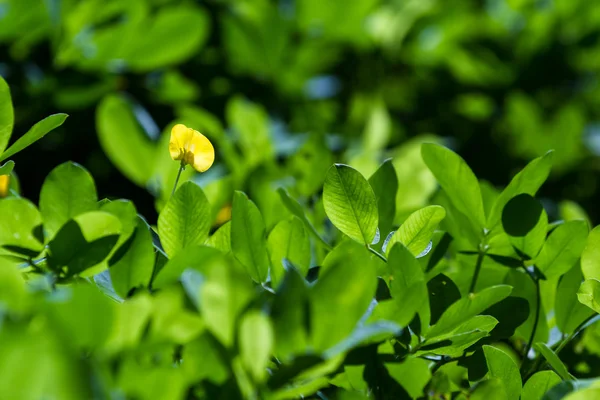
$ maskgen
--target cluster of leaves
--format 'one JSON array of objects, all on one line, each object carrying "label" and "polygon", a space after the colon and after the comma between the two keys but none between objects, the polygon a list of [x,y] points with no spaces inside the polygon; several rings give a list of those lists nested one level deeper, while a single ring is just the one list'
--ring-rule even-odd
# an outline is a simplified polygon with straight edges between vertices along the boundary
[{"label": "cluster of leaves", "polygon": [[[15,88],[21,129],[57,109],[70,112],[72,123],[57,132],[56,138],[35,148],[53,166],[71,158],[90,169],[101,190],[133,198],[148,214],[152,200],[142,191],[133,191],[114,169],[109,169],[97,144],[92,113],[98,110],[97,127],[110,127],[100,115],[102,110],[112,110],[125,103],[141,123],[144,140],[140,147],[140,164],[148,161],[148,137],[158,139],[160,129],[173,119],[208,111],[227,123],[228,132],[237,130],[237,94],[249,97],[278,122],[277,131],[288,133],[310,132],[323,141],[332,133],[341,134],[344,161],[368,176],[376,169],[384,152],[399,149],[405,139],[432,132],[456,138],[462,153],[483,178],[501,186],[525,161],[555,147],[554,181],[544,187],[544,195],[587,202],[590,214],[598,191],[597,138],[600,98],[593,85],[600,70],[600,23],[594,2],[587,0],[455,0],[451,3],[437,0],[334,0],[325,2],[316,0],[129,0],[64,0],[49,2],[38,0],[1,0],[0,5],[0,72]],[[22,164],[20,174],[29,178],[23,184],[34,196],[47,171]],[[107,145],[101,132],[99,139],[110,160],[122,171],[122,164],[134,158],[117,154],[121,146]],[[142,186],[155,165],[128,176]],[[286,149],[274,146],[271,150],[278,156],[287,156]],[[479,151],[495,144],[493,153]],[[219,133],[208,130],[213,142]],[[240,139],[240,147],[248,146],[246,139]]]},{"label": "cluster of leaves", "polygon": [[[299,176],[295,185],[275,181],[267,163],[254,175],[245,174],[233,161],[240,154],[224,140],[220,143],[231,156],[231,182],[204,186],[185,179],[172,196],[160,196],[158,224],[150,226],[130,200],[99,199],[94,180],[86,169],[71,161],[58,166],[44,179],[37,207],[13,186],[8,197],[0,200],[0,377],[0,397],[24,399],[54,398],[211,399],[377,398],[536,399],[582,399],[599,394],[600,381],[575,378],[595,370],[591,357],[580,357],[576,365],[566,366],[559,356],[566,349],[597,355],[600,341],[595,322],[600,311],[600,230],[590,228],[585,216],[572,211],[569,219],[551,222],[535,195],[550,173],[553,152],[531,161],[503,190],[481,184],[464,160],[448,148],[431,142],[416,146],[419,158],[439,184],[428,203],[402,218],[405,184],[392,160],[386,160],[368,178],[346,164],[330,164],[324,176]],[[65,120],[64,114],[41,121],[3,154],[8,157]],[[9,142],[13,115],[7,88],[0,91],[0,137]],[[144,155],[138,165],[123,158],[118,161],[134,181],[146,182]],[[232,189],[242,179],[253,179],[252,201],[244,192]],[[259,166],[271,154],[241,147]],[[241,103],[243,115],[256,116],[257,110]],[[262,122],[247,117],[245,126],[260,127]],[[222,217],[223,203],[231,202],[230,216]],[[5,163],[3,173],[14,166]],[[112,113],[105,110],[108,123]]]}]

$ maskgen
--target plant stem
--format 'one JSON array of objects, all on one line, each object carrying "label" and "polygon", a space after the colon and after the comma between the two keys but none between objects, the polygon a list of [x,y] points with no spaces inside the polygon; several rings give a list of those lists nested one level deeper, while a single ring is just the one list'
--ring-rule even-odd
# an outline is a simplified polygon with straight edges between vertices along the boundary
[{"label": "plant stem", "polygon": [[527,358],[528,354],[532,348],[536,333],[540,315],[541,301],[541,297],[539,281],[540,280],[534,279],[534,282],[536,286],[536,308],[535,312],[534,323],[530,337],[525,350],[521,364],[522,367]]},{"label": "plant stem", "polygon": [[387,263],[387,258],[385,256],[378,252],[374,249],[367,245],[368,246],[366,246],[369,251],[374,254],[383,261]]},{"label": "plant stem", "polygon": [[558,347],[554,352],[558,355],[561,350],[574,338],[582,331],[588,322],[594,318],[599,317],[597,316],[599,315],[595,314],[586,319],[581,323],[580,323],[574,331],[570,334],[565,337],[560,343]]},{"label": "plant stem", "polygon": [[476,285],[477,281],[482,265],[485,254],[485,252],[480,249],[479,251],[474,273],[471,284],[469,289],[469,293],[473,293]]},{"label": "plant stem", "polygon": [[182,160],[179,168],[171,195],[171,197],[173,196],[176,190],[181,174],[185,167],[185,165]]}]

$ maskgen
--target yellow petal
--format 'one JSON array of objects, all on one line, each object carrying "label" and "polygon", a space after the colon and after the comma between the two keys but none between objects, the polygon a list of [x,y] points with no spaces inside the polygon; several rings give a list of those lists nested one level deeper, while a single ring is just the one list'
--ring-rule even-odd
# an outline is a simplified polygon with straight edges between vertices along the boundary
[{"label": "yellow petal", "polygon": [[193,136],[193,130],[189,128],[182,124],[177,124],[172,128],[171,132],[171,136],[169,144],[169,151],[171,156],[173,160],[181,160],[184,156],[185,150],[190,143]]},{"label": "yellow petal", "polygon": [[7,196],[9,191],[9,185],[10,179],[9,175],[0,175],[0,198],[3,198]]},{"label": "yellow petal", "polygon": [[193,131],[193,135],[188,151],[194,155],[193,168],[200,172],[203,172],[209,169],[213,164],[215,157],[214,147],[208,139],[198,131]]}]

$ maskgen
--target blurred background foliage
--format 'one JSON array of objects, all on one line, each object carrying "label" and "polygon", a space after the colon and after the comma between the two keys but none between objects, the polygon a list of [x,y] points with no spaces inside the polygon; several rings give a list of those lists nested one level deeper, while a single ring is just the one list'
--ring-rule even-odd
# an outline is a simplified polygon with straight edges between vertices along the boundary
[{"label": "blurred background foliage", "polygon": [[71,115],[66,124],[27,152],[14,157],[24,194],[35,201],[45,175],[55,166],[69,159],[84,165],[95,177],[101,197],[134,199],[139,211],[152,223],[170,191],[178,167],[167,154],[168,129],[176,122],[186,122],[209,137],[217,148],[217,162],[209,172],[198,178],[215,208],[215,219],[235,188],[248,191],[265,214],[268,229],[276,211],[270,193],[279,185],[293,186],[293,195],[309,203],[322,186],[325,172],[332,162],[346,162],[369,176],[384,159],[393,157],[399,183],[395,223],[426,202],[437,185],[420,159],[418,143],[437,139],[458,151],[478,175],[493,186],[503,186],[526,161],[556,148],[553,175],[541,193],[552,218],[568,218],[581,204],[596,224],[600,213],[593,205],[598,197],[600,177],[600,7],[591,0],[207,0],[0,0],[0,73],[10,85],[16,114],[15,136],[49,114],[60,111]]}]

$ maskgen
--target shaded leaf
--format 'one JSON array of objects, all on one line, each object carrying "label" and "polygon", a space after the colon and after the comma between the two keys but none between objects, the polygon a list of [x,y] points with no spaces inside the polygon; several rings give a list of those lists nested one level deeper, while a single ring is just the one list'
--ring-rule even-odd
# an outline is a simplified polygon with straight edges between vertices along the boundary
[{"label": "shaded leaf", "polygon": [[54,114],[49,116],[35,124],[32,128],[22,136],[0,155],[0,162],[14,155],[45,136],[49,132],[62,125],[67,118],[67,114],[61,114]]}]

